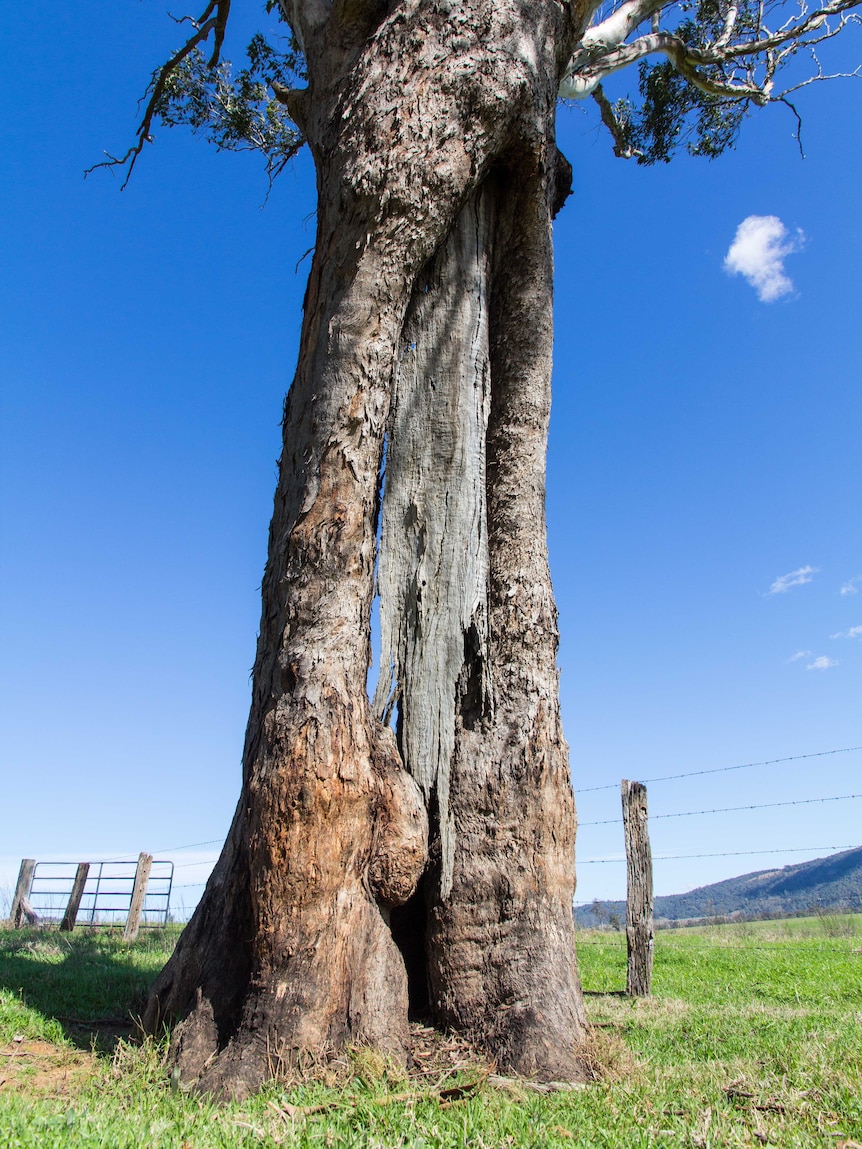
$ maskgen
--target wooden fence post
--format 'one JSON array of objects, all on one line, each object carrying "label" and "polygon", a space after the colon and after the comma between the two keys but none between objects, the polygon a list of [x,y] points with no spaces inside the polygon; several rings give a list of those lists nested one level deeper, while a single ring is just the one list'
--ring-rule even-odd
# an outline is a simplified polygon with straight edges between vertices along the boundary
[{"label": "wooden fence post", "polygon": [[89,863],[78,863],[76,874],[69,899],[64,915],[59,927],[61,931],[71,932],[75,926],[78,913],[89,871]]},{"label": "wooden fence post", "polygon": [[626,931],[628,956],[626,993],[631,996],[646,996],[650,995],[654,948],[652,859],[648,833],[646,788],[642,783],[622,780],[621,791],[627,865]]},{"label": "wooden fence post", "polygon": [[19,928],[25,918],[31,924],[35,924],[38,920],[29,903],[29,897],[36,863],[35,859],[24,858],[21,862],[19,873],[10,913],[10,917],[13,928]]},{"label": "wooden fence post", "polygon": [[139,856],[134,882],[129,913],[123,936],[123,941],[134,941],[137,936],[140,924],[153,856],[142,852]]}]

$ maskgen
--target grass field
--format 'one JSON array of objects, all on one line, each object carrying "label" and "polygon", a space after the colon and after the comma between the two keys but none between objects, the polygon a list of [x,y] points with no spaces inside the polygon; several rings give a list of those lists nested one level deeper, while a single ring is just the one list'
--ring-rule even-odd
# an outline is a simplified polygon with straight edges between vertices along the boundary
[{"label": "grass field", "polygon": [[[151,932],[129,947],[115,933],[0,931],[0,1149],[66,1146],[148,1149],[262,1146],[494,1147],[513,1146],[826,1146],[862,1149],[862,917],[829,917],[662,932],[657,938],[653,998],[634,1002],[619,994],[625,978],[625,944],[621,934],[581,933],[579,958],[595,1040],[596,1082],[580,1089],[540,1094],[517,1084],[488,1079],[455,1048],[447,1069],[445,1041],[424,1073],[393,1070],[367,1051],[354,1051],[321,1082],[318,1076],[271,1084],[251,1103],[217,1107],[172,1088],[161,1044],[136,1041],[132,1015],[177,935]],[[460,1084],[462,1093],[446,1094],[445,1088]]]}]

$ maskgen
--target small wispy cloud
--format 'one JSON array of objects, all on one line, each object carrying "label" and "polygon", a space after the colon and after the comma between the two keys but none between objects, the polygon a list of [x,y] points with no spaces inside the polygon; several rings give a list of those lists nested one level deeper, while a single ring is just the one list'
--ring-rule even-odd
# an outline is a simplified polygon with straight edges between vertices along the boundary
[{"label": "small wispy cloud", "polygon": [[806,670],[826,670],[838,665],[838,661],[827,656],[819,656],[806,666]]},{"label": "small wispy cloud", "polygon": [[773,302],[793,291],[793,281],[785,274],[783,258],[801,249],[804,237],[801,231],[792,237],[779,217],[751,215],[741,222],[725,258],[724,267],[729,274],[741,274],[755,289],[761,302]]},{"label": "small wispy cloud", "polygon": [[785,593],[795,587],[811,582],[813,576],[819,569],[812,566],[805,566],[777,578],[771,585],[767,593],[769,595]]},{"label": "small wispy cloud", "polygon": [[862,576],[856,576],[843,584],[840,589],[840,594],[843,596],[850,595],[858,593],[858,585],[862,580]]},{"label": "small wispy cloud", "polygon": [[798,650],[787,660],[791,663],[810,656],[814,653],[810,650]]},{"label": "small wispy cloud", "polygon": [[854,639],[858,638],[862,639],[862,625],[859,626],[851,627],[847,632],[838,632],[829,636],[833,639],[843,638]]}]

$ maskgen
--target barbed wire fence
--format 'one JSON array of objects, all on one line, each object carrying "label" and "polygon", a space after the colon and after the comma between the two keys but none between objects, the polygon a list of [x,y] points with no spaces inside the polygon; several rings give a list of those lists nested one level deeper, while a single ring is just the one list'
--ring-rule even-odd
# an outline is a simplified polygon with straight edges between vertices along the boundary
[{"label": "barbed wire fence", "polygon": [[[862,773],[851,769],[847,787],[848,771],[839,772],[846,785],[836,784],[833,792],[763,801],[753,800],[731,804],[691,803],[694,808],[668,809],[669,800],[660,800],[656,811],[655,795],[651,794],[650,824],[659,824],[659,850],[651,856],[665,874],[662,893],[655,907],[656,928],[814,914],[821,916],[841,910],[862,909],[862,899],[852,880],[837,894],[812,884],[810,897],[785,887],[781,874],[798,855],[806,855],[799,864],[860,847],[862,836],[854,842],[858,818],[839,817],[821,820],[821,828],[807,840],[819,843],[805,846],[798,818],[789,823],[780,817],[742,821],[744,813],[840,804],[849,807],[862,799],[861,787],[852,785]],[[628,921],[632,907],[626,891],[640,874],[627,865],[628,841],[625,851],[578,858],[579,886],[575,912],[581,930],[594,926],[615,933]],[[854,745],[816,752],[646,777],[644,783],[679,782],[735,772],[861,752],[862,746]],[[712,867],[683,868],[673,864],[696,859],[755,858],[782,855],[781,870],[757,870],[754,862],[744,874],[704,876]],[[589,844],[593,839],[589,828],[596,827],[607,850],[607,828],[620,825],[622,846],[622,815],[590,818],[579,823]],[[608,880],[592,882],[590,875],[609,867],[620,867],[609,891]],[[667,835],[661,829],[679,819],[695,822],[694,828]],[[615,783],[582,788],[578,795],[592,795],[619,789]],[[765,781],[769,791],[776,785],[768,777],[755,783],[752,799],[770,796],[756,790]],[[771,844],[784,837],[783,824],[797,837],[785,845]],[[739,881],[762,871],[763,881],[738,886]],[[681,878],[671,893],[667,876],[670,871]],[[672,803],[678,805],[683,789],[674,785]],[[833,772],[820,770],[817,776],[821,783]],[[794,870],[787,880],[792,884],[800,882]],[[679,841],[680,848],[669,851],[666,845]],[[731,834],[733,848],[722,848]],[[841,918],[841,928],[847,928],[851,920]],[[748,837],[752,848],[741,848]],[[586,804],[590,815],[593,811],[588,797]]]},{"label": "barbed wire fence", "polygon": [[[803,846],[795,842],[785,847],[703,851],[683,853],[656,853],[652,860],[663,862],[802,854],[834,853],[857,848],[862,842],[862,835],[857,842]],[[862,752],[862,744],[815,752],[642,778],[644,784],[675,782],[772,766]],[[664,811],[650,814],[650,823],[667,819],[691,818],[770,809],[862,800],[862,793],[850,793],[692,810]],[[214,851],[211,855],[194,861],[173,863],[175,870],[190,872],[181,876],[191,879],[195,871],[200,871],[200,877],[174,883],[173,891],[197,891],[198,896],[188,896],[189,906],[182,905],[183,917],[190,913],[204,889],[219,854]],[[217,838],[172,846],[152,852],[154,856],[167,857],[190,850],[222,846],[223,838]],[[578,867],[613,865],[625,866],[625,855],[621,852],[612,856],[578,858]],[[619,790],[619,782],[576,788],[576,797]],[[579,822],[579,830],[622,823],[621,813],[613,817]],[[137,850],[126,854],[96,860],[106,862],[126,861],[137,856]]]}]

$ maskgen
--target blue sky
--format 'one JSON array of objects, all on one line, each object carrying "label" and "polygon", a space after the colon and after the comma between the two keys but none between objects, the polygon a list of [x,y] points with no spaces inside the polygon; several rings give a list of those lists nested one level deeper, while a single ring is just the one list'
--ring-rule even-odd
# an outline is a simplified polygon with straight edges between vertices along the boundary
[{"label": "blue sky", "polygon": [[[314,206],[312,166],[304,153],[281,178],[264,210],[265,178],[258,158],[219,155],[183,132],[160,131],[126,191],[106,172],[82,179],[83,168],[130,141],[142,85],[177,37],[155,0],[58,6],[43,1],[4,12],[7,108],[0,131],[3,278],[0,310],[3,788],[0,810],[0,886],[10,885],[21,856],[97,859],[220,839],[236,802],[283,396],[293,373]],[[551,562],[560,612],[562,703],[576,789],[862,745],[862,636],[839,637],[862,625],[860,322],[862,82],[809,87],[802,97],[807,159],[800,158],[788,112],[771,108],[749,120],[736,151],[712,163],[680,157],[671,165],[645,169],[615,159],[591,109],[560,107],[559,143],[574,166],[574,193],[557,222],[557,346],[548,481]],[[776,850],[774,854],[657,862],[656,892],[666,893],[862,842],[859,799],[652,822],[655,855]],[[862,793],[862,751],[651,785],[652,814]],[[783,260],[792,288],[772,303],[722,266],[740,224],[750,216],[777,217],[799,248]],[[587,862],[621,853],[619,827],[585,825],[579,837],[580,899],[624,893],[620,864]],[[617,817],[618,796],[613,788],[579,797],[583,823]],[[178,884],[202,877],[216,845],[178,852]],[[844,68],[862,55],[859,34],[838,52]],[[807,568],[793,586],[770,594],[776,579]],[[237,9],[238,25],[259,15],[250,3]]]}]

